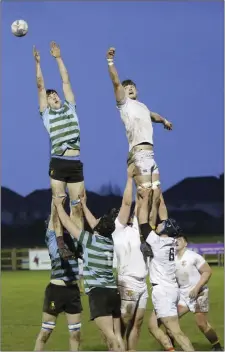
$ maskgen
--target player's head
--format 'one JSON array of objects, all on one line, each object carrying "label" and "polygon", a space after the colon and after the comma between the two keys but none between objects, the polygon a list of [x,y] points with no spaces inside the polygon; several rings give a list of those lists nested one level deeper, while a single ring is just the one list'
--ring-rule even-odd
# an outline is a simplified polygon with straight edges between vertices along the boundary
[{"label": "player's head", "polygon": [[181,234],[177,236],[176,239],[176,249],[178,252],[182,250],[187,247],[188,243],[188,241],[187,237]]},{"label": "player's head", "polygon": [[97,224],[94,228],[93,231],[104,237],[112,238],[112,234],[115,230],[115,221],[117,217],[119,212],[117,209],[113,208],[109,213],[104,215],[99,219]]},{"label": "player's head", "polygon": [[60,108],[61,106],[61,100],[56,90],[51,89],[47,89],[49,90],[46,90],[47,100],[48,106],[52,109],[56,110]]},{"label": "player's head", "polygon": [[138,94],[137,90],[136,85],[132,80],[128,79],[122,82],[122,86],[124,87],[126,96],[130,98],[131,99],[136,100],[137,98],[137,94]]},{"label": "player's head", "polygon": [[169,219],[162,221],[157,227],[156,231],[158,235],[161,235],[171,237],[175,237],[179,236],[182,232],[181,228],[180,227],[174,219],[170,218]]}]

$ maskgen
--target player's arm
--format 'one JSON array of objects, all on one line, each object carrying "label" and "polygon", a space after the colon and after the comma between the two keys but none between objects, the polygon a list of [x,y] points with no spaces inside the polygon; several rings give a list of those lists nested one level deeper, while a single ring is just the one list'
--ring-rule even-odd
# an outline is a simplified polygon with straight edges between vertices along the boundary
[{"label": "player's arm", "polygon": [[70,81],[69,77],[68,72],[64,64],[63,60],[61,56],[60,47],[55,42],[51,42],[50,47],[51,47],[51,51],[50,51],[52,56],[55,57],[56,61],[58,65],[60,74],[62,79],[63,85],[63,90],[66,101],[67,101],[72,104],[75,105],[75,99],[74,94],[72,90]]},{"label": "player's arm", "polygon": [[172,130],[172,123],[167,120],[157,113],[153,112],[150,112],[150,116],[152,121],[156,123],[160,123],[163,124],[165,129]]},{"label": "player's arm", "polygon": [[115,48],[110,48],[107,53],[108,68],[110,77],[113,84],[115,96],[116,98],[117,104],[120,105],[124,103],[126,99],[125,98],[125,91],[120,81],[114,62],[115,50]]},{"label": "player's arm", "polygon": [[71,235],[77,239],[79,239],[82,230],[75,225],[67,214],[64,209],[63,203],[65,199],[66,195],[62,195],[64,196],[53,197],[53,201],[55,206],[57,209],[58,215],[62,224]]},{"label": "player's arm", "polygon": [[197,269],[201,275],[199,282],[196,285],[191,291],[189,294],[190,298],[196,298],[198,294],[201,290],[204,285],[206,285],[210,278],[212,274],[212,271],[209,265],[204,259],[203,257],[197,254],[196,260],[195,261],[195,265]]},{"label": "player's arm", "polygon": [[36,49],[34,45],[33,47],[33,55],[35,59],[36,71],[36,79],[38,91],[39,104],[40,112],[43,113],[47,108],[47,99],[45,87],[44,83],[44,79],[42,73],[40,63],[40,55],[38,51]]},{"label": "player's arm", "polygon": [[98,221],[95,217],[91,212],[87,206],[86,201],[86,193],[84,190],[83,194],[79,195],[80,200],[82,207],[83,212],[86,219],[89,225],[92,229],[94,229],[98,222]]},{"label": "player's arm", "polygon": [[128,167],[127,172],[127,181],[123,196],[122,203],[119,213],[117,218],[118,218],[119,223],[124,226],[127,225],[130,215],[131,208],[132,204],[132,198],[133,182],[134,170],[135,168],[134,164],[132,164]]}]

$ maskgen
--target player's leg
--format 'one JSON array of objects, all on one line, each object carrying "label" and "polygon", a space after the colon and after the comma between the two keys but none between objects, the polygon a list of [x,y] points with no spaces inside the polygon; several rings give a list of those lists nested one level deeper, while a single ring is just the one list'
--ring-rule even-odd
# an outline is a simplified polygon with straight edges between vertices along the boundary
[{"label": "player's leg", "polygon": [[176,315],[172,316],[162,317],[160,319],[163,324],[169,333],[175,340],[181,348],[185,351],[194,351],[194,349],[190,341],[186,335],[183,332],[180,327],[179,323],[179,319],[177,315],[175,316]]},{"label": "player's leg", "polygon": [[161,191],[160,198],[160,199],[158,211],[159,218],[161,221],[169,219],[168,218],[168,213],[167,208],[165,204],[164,198],[162,193]]},{"label": "player's leg", "polygon": [[61,287],[59,287],[50,283],[46,288],[45,293],[43,308],[42,321],[42,327],[36,340],[34,351],[43,351],[46,344],[49,338],[55,327],[56,321],[58,314],[62,312],[62,305],[60,291],[59,291]]},{"label": "player's leg", "polygon": [[178,288],[169,287],[165,287],[160,285],[155,285],[157,286],[153,286],[152,295],[152,300],[155,311],[157,318],[161,320],[162,323],[169,333],[170,337],[171,335],[184,351],[194,351],[193,347],[187,336],[186,337],[180,328],[177,308],[179,296],[179,292]]},{"label": "player's leg", "polygon": [[44,351],[45,346],[55,327],[57,317],[46,313],[43,313],[42,316],[42,327],[39,333],[35,344],[34,351]]},{"label": "player's leg", "polygon": [[105,340],[106,340],[109,347],[109,349],[113,350],[114,351],[120,351],[119,344],[119,343],[115,334],[114,331],[113,317],[111,316],[101,316],[94,319],[94,320],[97,326],[104,336]]},{"label": "player's leg", "polygon": [[69,194],[70,202],[70,207],[71,211],[70,214],[71,220],[75,223],[78,228],[83,229],[84,224],[83,213],[81,205],[79,201],[79,195],[83,193],[84,191],[84,181],[79,182],[73,183],[68,182],[67,185],[68,190]]},{"label": "player's leg", "polygon": [[214,350],[217,351],[221,351],[223,350],[218,338],[217,334],[208,321],[208,317],[207,315],[209,308],[209,304],[208,289],[205,289],[199,297],[197,298],[195,306],[192,310],[194,311],[196,324],[200,330],[205,336],[210,343],[211,343]]},{"label": "player's leg", "polygon": [[97,326],[101,332],[107,342],[108,346],[114,351],[119,351],[119,344],[116,336],[114,332],[113,320],[111,302],[110,298],[112,289],[108,288],[94,288],[88,293],[89,301],[89,306],[90,310],[91,320],[94,320]]},{"label": "player's leg", "polygon": [[125,351],[125,347],[123,339],[121,333],[121,319],[119,318],[113,318],[113,324],[114,332],[118,342],[120,352],[121,351]]},{"label": "player's leg", "polygon": [[151,335],[164,347],[166,351],[174,351],[174,348],[170,338],[160,327],[160,324],[158,320],[154,311],[153,311],[150,316],[148,324],[148,328]]},{"label": "player's leg", "polygon": [[[144,308],[140,308],[140,306],[135,310],[135,314],[131,322],[130,329],[126,332],[128,332],[127,337],[127,346],[129,351],[135,351],[137,347],[138,341],[140,335],[141,327],[142,326],[145,312],[145,306]],[[147,304],[147,300],[146,298],[146,302]]]},{"label": "player's leg", "polygon": [[65,288],[65,292],[64,299],[65,304],[64,307],[67,319],[70,338],[69,343],[70,341],[70,350],[73,351],[78,351],[79,349],[80,341],[81,319],[82,306],[80,297],[80,293],[78,285],[72,285],[70,286]]}]

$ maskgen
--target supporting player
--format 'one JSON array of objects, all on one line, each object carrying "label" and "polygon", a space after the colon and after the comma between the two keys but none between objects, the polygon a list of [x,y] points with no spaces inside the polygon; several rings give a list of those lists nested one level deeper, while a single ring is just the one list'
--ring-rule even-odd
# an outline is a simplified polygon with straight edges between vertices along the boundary
[{"label": "supporting player", "polygon": [[157,320],[158,318],[184,351],[194,351],[194,348],[189,340],[180,329],[179,320],[177,310],[177,306],[179,295],[179,291],[175,273],[176,269],[175,262],[175,236],[179,235],[180,229],[175,220],[169,219],[159,224],[156,231],[153,231],[148,222],[148,213],[149,191],[140,189],[139,192],[141,197],[139,198],[140,206],[138,213],[141,234],[147,243],[152,247],[153,257],[150,262],[149,269],[150,281],[152,285],[152,300],[154,311],[150,317],[149,326],[150,331],[155,338],[164,346],[165,350],[170,351],[174,350],[173,346],[168,336],[159,328]]},{"label": "supporting player", "polygon": [[79,289],[77,283],[78,277],[77,244],[68,233],[63,235],[66,246],[68,246],[75,257],[65,261],[60,257],[56,239],[56,234],[54,229],[53,218],[57,213],[56,208],[52,205],[50,218],[46,232],[46,238],[45,238],[51,260],[52,271],[51,272],[51,278],[50,282],[46,288],[43,308],[42,321],[42,328],[37,338],[34,350],[37,351],[43,351],[48,340],[55,327],[57,318],[60,313],[64,312],[67,319],[70,338],[70,351],[78,351],[80,343],[81,315],[82,308]]},{"label": "supporting player", "polygon": [[214,351],[221,351],[223,350],[220,344],[217,334],[208,321],[207,314],[209,310],[209,290],[206,284],[209,280],[212,274],[212,271],[210,267],[203,257],[195,252],[187,248],[188,240],[183,234],[177,237],[176,246],[176,255],[175,259],[176,267],[176,275],[180,292],[180,299],[178,305],[178,311],[180,318],[189,311],[195,314],[195,320],[198,327],[212,345]]},{"label": "supporting player", "polygon": [[[117,261],[118,288],[121,296],[121,311],[124,334],[126,335],[126,350],[136,350],[142,324],[147,303],[148,295],[148,291],[146,281],[146,277],[148,272],[147,265],[147,261],[145,261],[140,248],[141,244],[138,221],[137,220],[137,206],[135,206],[134,217],[129,220],[130,211],[130,207],[127,207],[127,213],[123,220],[127,220],[126,224],[121,224],[119,217],[116,220],[116,230],[113,235],[114,249]],[[132,188],[130,188],[130,194],[125,195],[123,202],[132,205]]]},{"label": "supporting player", "polygon": [[[40,64],[40,55],[34,46],[33,53],[36,64],[36,74],[40,112],[45,127],[50,137],[51,143],[51,159],[49,169],[49,174],[53,196],[57,194],[64,194],[66,186],[68,187],[69,197],[70,197],[71,217],[80,229],[83,227],[82,209],[79,203],[78,196],[84,188],[83,169],[83,165],[80,159],[80,130],[79,123],[76,111],[76,106],[74,94],[71,87],[69,76],[61,56],[60,48],[55,42],[51,42],[51,55],[55,58],[58,65],[63,84],[63,90],[65,98],[63,103],[55,90],[51,89],[46,90]],[[54,224],[61,257],[65,259],[72,254],[65,248],[62,233],[62,227],[59,220],[56,215]]]},{"label": "supporting player", "polygon": [[159,178],[159,172],[158,167],[154,159],[153,142],[153,132],[152,121],[158,123],[162,123],[166,129],[171,130],[173,125],[159,114],[149,111],[148,107],[137,100],[137,94],[138,94],[135,83],[131,80],[126,80],[121,83],[116,69],[114,64],[115,48],[110,48],[107,53],[107,57],[109,72],[113,85],[118,109],[119,109],[122,120],[125,126],[129,146],[128,165],[134,163],[138,171],[135,176],[135,180],[137,187],[140,186],[154,189],[152,202],[154,203],[150,215],[150,225],[154,228],[156,224],[160,195],[161,193],[159,187],[160,183]]},{"label": "supporting player", "polygon": [[99,219],[95,218],[86,205],[85,197],[81,197],[81,201],[84,213],[94,233],[92,234],[77,227],[66,213],[62,205],[63,197],[54,198],[54,203],[57,208],[59,217],[64,227],[83,245],[84,271],[84,281],[85,291],[89,297],[89,303],[91,319],[95,321],[96,324],[103,334],[108,344],[109,348],[115,351],[124,351],[124,345],[121,333],[120,319],[121,317],[121,301],[120,296],[113,273],[113,245],[112,234],[115,229],[115,221],[119,212],[114,209],[108,214],[103,216]]}]

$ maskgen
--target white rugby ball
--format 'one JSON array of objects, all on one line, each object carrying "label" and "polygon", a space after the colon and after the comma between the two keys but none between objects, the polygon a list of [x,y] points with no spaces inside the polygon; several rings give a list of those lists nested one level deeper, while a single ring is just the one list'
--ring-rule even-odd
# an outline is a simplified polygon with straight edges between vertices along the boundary
[{"label": "white rugby ball", "polygon": [[28,25],[26,21],[22,20],[17,20],[12,23],[11,28],[13,34],[18,37],[22,37],[26,35],[28,31]]}]

